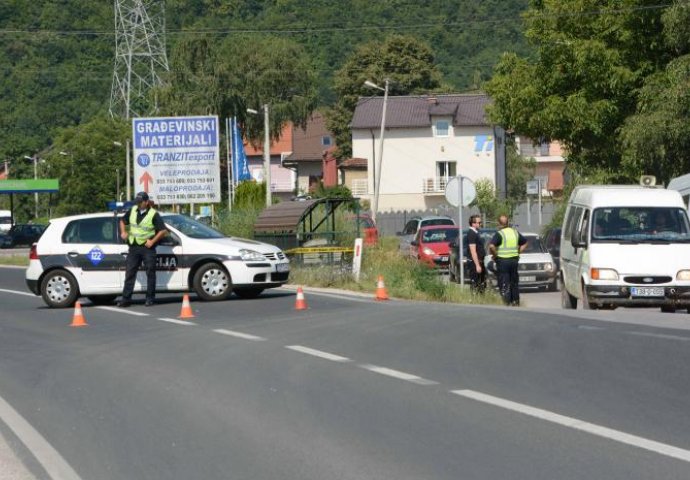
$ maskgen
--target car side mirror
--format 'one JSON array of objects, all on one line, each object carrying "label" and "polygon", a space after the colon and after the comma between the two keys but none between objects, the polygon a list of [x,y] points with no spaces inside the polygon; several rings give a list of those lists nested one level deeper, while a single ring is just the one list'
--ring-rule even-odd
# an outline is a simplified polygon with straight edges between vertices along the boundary
[{"label": "car side mirror", "polygon": [[579,248],[583,248],[587,246],[587,244],[580,236],[578,231],[574,230],[571,235],[571,242],[572,246],[576,249]]},{"label": "car side mirror", "polygon": [[180,245],[180,242],[176,238],[171,235],[167,235],[159,241],[159,245],[164,246],[176,246]]},{"label": "car side mirror", "polygon": [[414,246],[418,246],[419,244],[416,240],[412,240],[414,241],[411,241],[411,245]]}]

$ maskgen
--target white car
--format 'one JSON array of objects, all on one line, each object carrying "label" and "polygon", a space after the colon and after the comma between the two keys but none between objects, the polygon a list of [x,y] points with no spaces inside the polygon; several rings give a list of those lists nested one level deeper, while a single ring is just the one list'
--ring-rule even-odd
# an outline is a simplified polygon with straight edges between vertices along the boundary
[{"label": "white car", "polygon": [[[518,265],[519,281],[519,287],[528,287],[545,288],[549,291],[557,291],[558,287],[557,278],[557,272],[554,260],[552,256],[544,247],[539,236],[535,233],[521,233],[527,241],[527,246],[520,256]],[[489,273],[489,277],[493,284],[497,283],[495,268],[491,255],[485,256],[485,265]]]},{"label": "white car", "polygon": [[[251,240],[225,236],[221,233],[184,215],[160,213],[170,233],[157,245],[157,292],[179,292],[194,291],[203,301],[226,300],[233,292],[241,298],[256,298],[264,289],[278,287],[287,282],[290,268],[288,257],[276,246]],[[119,237],[118,221],[122,217],[112,212],[65,217],[52,220],[38,242],[32,246],[26,276],[27,287],[36,295],[40,295],[49,307],[70,307],[81,295],[98,304],[112,302],[123,290],[126,258],[129,247]],[[138,273],[134,293],[146,291],[146,274],[143,270]]]}]

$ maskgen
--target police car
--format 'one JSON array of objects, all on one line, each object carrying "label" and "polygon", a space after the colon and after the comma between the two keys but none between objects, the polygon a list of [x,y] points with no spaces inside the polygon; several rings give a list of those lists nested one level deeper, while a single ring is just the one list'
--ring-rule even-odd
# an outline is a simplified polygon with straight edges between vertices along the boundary
[{"label": "police car", "polygon": [[[241,298],[255,298],[265,289],[278,287],[287,282],[289,274],[289,261],[284,253],[275,246],[251,240],[225,236],[212,228],[183,215],[168,213],[160,213],[170,233],[157,245],[157,292],[195,292],[204,301],[226,300],[233,292]],[[35,295],[40,295],[49,307],[68,307],[73,305],[83,295],[96,304],[110,304],[123,290],[128,245],[119,237],[118,221],[121,217],[112,213],[98,213],[54,219],[30,252],[30,263],[26,273],[27,286]],[[146,292],[146,274],[142,269],[137,276],[134,292]]]}]

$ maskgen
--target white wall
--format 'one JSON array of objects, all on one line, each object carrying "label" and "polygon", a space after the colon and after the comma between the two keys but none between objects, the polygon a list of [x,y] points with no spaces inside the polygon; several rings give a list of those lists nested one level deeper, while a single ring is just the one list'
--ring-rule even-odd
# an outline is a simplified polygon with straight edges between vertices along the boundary
[{"label": "white wall", "polygon": [[[380,195],[379,200],[379,211],[389,211],[404,208],[424,208],[446,202],[443,194],[430,195],[423,193],[423,178],[437,178],[436,162],[453,161],[457,163],[457,173],[468,177],[473,180],[488,178],[495,182],[495,146],[489,149],[485,146],[484,151],[475,151],[477,136],[493,136],[493,129],[489,127],[450,127],[449,137],[433,137],[433,127],[414,129],[387,129],[385,133]],[[356,129],[353,133],[353,157],[368,159],[368,169],[369,191],[373,193],[374,172],[375,168],[372,161],[373,156],[378,154],[380,129],[373,130],[374,138],[372,143],[372,131]]]}]

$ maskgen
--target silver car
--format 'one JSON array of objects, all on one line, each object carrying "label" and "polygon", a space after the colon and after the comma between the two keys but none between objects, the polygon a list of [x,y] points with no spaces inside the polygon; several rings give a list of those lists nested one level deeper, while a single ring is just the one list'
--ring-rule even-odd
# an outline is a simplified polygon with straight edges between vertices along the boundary
[{"label": "silver car", "polygon": [[[521,233],[527,241],[527,247],[520,255],[518,268],[519,276],[519,287],[527,287],[544,288],[550,291],[557,291],[558,287],[557,280],[557,272],[554,260],[551,254],[547,251],[538,235],[534,233]],[[493,285],[497,285],[497,278],[495,265],[491,255],[486,255],[485,262],[489,279]]]}]

